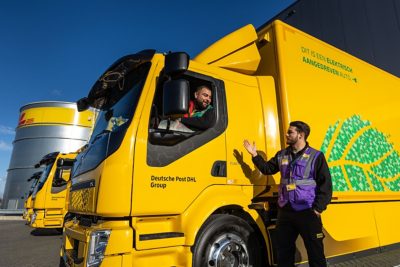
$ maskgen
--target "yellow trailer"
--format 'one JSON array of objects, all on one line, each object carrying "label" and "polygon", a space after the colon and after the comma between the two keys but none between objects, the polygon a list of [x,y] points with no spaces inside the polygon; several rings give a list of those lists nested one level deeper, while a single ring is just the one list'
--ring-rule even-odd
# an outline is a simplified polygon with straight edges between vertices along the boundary
[{"label": "yellow trailer", "polygon": [[31,197],[32,207],[30,219],[30,226],[36,228],[63,228],[64,220],[68,212],[68,196],[70,184],[70,171],[77,153],[73,153],[65,154],[57,152],[53,152],[46,155],[35,167],[45,166]]},{"label": "yellow trailer", "polygon": [[[146,50],[122,58],[113,64],[96,82],[87,97],[77,102],[80,110],[90,106],[101,110],[87,149],[78,155],[73,166],[69,208],[73,219],[65,223],[60,265],[79,266],[258,266],[274,266],[274,237],[278,175],[264,176],[256,169],[243,147],[243,140],[249,138],[257,143],[266,158],[272,157],[276,152],[285,147],[285,131],[290,121],[303,120],[311,126],[310,145],[324,151],[332,174],[334,193],[332,202],[322,216],[324,226],[326,255],[330,261],[400,243],[400,231],[394,231],[400,218],[398,211],[400,204],[400,128],[395,125],[400,120],[399,105],[399,79],[379,69],[279,21],[276,21],[257,32],[252,25],[248,25],[226,36],[192,59],[184,53],[159,54],[152,50]],[[187,113],[189,98],[198,85],[206,85],[212,89],[212,103],[215,114],[214,126],[204,131],[187,132],[158,127],[160,121],[166,120],[168,126],[175,118]],[[298,263],[307,261],[300,241]]]}]

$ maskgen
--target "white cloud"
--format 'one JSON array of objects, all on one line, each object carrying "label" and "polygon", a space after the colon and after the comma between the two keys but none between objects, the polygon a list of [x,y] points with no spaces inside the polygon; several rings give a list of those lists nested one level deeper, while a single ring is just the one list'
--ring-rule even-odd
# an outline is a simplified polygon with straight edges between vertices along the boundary
[{"label": "white cloud", "polygon": [[0,134],[10,135],[14,135],[15,134],[15,130],[12,128],[7,126],[1,125],[0,126]]},{"label": "white cloud", "polygon": [[12,145],[3,141],[4,140],[0,140],[0,151],[11,151],[12,149]]}]

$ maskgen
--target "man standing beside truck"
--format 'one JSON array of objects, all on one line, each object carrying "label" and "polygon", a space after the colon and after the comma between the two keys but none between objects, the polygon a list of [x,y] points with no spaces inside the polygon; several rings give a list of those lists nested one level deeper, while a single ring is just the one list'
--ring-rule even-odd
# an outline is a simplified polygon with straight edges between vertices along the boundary
[{"label": "man standing beside truck", "polygon": [[280,151],[272,158],[266,162],[257,152],[255,143],[250,144],[248,140],[244,140],[244,146],[248,152],[253,156],[252,161],[263,174],[269,175],[281,172],[281,178],[279,186],[277,232],[277,241],[278,267],[293,267],[295,262],[295,242],[299,234],[303,238],[307,253],[310,267],[322,267],[326,266],[326,261],[324,253],[321,214],[330,202],[332,195],[332,184],[331,177],[327,163],[323,153],[309,146],[307,139],[310,132],[310,127],[305,123],[301,121],[290,122],[290,126],[286,135],[288,147]]}]

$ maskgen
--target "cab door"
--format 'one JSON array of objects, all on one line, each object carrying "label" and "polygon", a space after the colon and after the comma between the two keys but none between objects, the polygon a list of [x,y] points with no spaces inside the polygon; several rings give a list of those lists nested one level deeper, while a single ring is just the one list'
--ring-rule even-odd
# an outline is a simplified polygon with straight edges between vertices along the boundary
[{"label": "cab door", "polygon": [[[67,193],[67,186],[70,180],[70,174],[72,166],[72,162],[70,166],[57,166],[53,175],[52,179],[49,179],[50,194],[46,197],[51,198],[47,201],[49,205],[48,204],[47,208],[54,208],[61,209],[65,208],[65,205]],[[57,163],[54,164],[57,165]]]},{"label": "cab door", "polygon": [[[177,131],[170,131],[169,137],[179,137],[170,142],[164,140],[151,138],[153,133],[158,131],[159,122],[168,119],[162,115],[163,105],[162,101],[163,87],[166,79],[161,75],[156,78],[150,88],[142,114],[136,138],[134,163],[132,208],[133,216],[173,214],[181,214],[199,194],[208,187],[220,184],[226,184],[226,149],[225,130],[227,126],[227,116],[224,83],[216,77],[201,70],[201,65],[190,62],[192,68],[186,71],[177,78],[189,81],[190,95],[193,96],[195,88],[200,85],[205,85],[212,89],[212,104],[215,115],[213,126],[205,130],[188,133],[184,133]],[[167,138],[168,134],[163,135]]]}]

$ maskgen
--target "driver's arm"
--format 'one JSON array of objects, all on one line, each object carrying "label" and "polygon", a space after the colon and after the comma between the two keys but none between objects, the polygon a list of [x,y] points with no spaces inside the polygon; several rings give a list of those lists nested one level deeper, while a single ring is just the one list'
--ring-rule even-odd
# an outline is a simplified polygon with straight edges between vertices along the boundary
[{"label": "driver's arm", "polygon": [[214,108],[211,108],[206,111],[202,117],[181,118],[181,123],[182,123],[186,126],[192,129],[193,128],[200,130],[205,130],[213,126],[213,125],[215,121],[215,113]]}]

